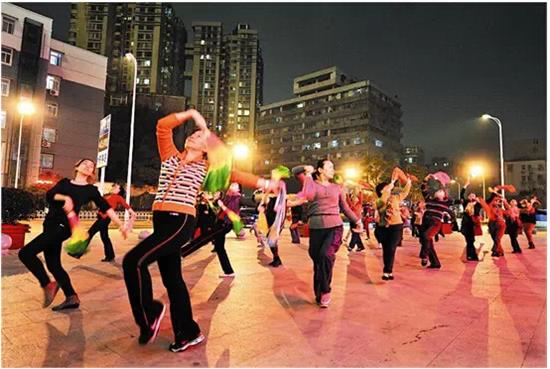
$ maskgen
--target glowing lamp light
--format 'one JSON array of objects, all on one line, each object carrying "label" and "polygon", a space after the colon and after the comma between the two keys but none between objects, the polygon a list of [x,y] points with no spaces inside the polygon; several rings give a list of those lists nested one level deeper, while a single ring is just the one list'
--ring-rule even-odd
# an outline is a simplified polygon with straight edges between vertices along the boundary
[{"label": "glowing lamp light", "polygon": [[24,100],[20,102],[19,103],[17,107],[18,111],[21,115],[31,115],[33,114],[35,110],[33,105],[30,101]]},{"label": "glowing lamp light", "polygon": [[348,167],[347,169],[346,167],[344,174],[347,179],[354,179],[358,177],[359,175],[358,171],[356,168],[352,167]]},{"label": "glowing lamp light", "polygon": [[478,165],[475,165],[470,168],[470,173],[472,177],[477,177],[483,175],[484,170],[482,169],[484,168]]},{"label": "glowing lamp light", "polygon": [[236,160],[242,160],[248,158],[250,151],[249,147],[247,145],[243,144],[237,144],[233,146],[233,154]]}]

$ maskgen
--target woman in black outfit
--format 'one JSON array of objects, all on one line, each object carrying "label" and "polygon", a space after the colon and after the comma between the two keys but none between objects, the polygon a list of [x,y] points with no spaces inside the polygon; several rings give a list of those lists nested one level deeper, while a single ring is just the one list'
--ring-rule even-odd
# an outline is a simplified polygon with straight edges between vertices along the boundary
[{"label": "woman in black outfit", "polygon": [[[73,215],[78,213],[82,205],[92,201],[118,225],[125,239],[127,231],[114,211],[103,198],[96,187],[92,185],[94,181],[95,161],[88,159],[82,159],[75,164],[75,178],[71,180],[67,178],[61,180],[47,192],[46,199],[49,205],[49,210],[43,223],[44,231],[19,251],[19,257],[22,262],[37,279],[44,290],[44,299],[43,308],[48,307],[53,301],[59,289],[62,289],[66,297],[64,302],[51,309],[55,311],[79,307],[80,301],[71,283],[69,276],[61,264],[61,254],[62,242],[68,239],[71,234],[67,215]],[[43,251],[47,267],[54,277],[55,281],[51,281],[41,261],[36,255]]]},{"label": "woman in black outfit", "polygon": [[461,233],[464,235],[467,245],[466,244],[467,260],[472,261],[479,261],[475,245],[476,229],[481,230],[481,211],[482,207],[477,198],[476,193],[469,193],[466,198],[465,194],[470,182],[469,177],[468,180],[465,184],[460,193],[461,202],[464,208],[463,216],[461,226]]}]

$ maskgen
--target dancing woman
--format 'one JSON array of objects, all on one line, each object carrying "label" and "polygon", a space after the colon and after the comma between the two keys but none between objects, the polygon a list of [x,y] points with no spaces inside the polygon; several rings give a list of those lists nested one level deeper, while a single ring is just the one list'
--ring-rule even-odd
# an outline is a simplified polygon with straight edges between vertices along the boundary
[{"label": "dancing woman", "polygon": [[470,183],[469,177],[461,191],[460,196],[464,209],[461,226],[461,233],[463,234],[467,244],[466,246],[467,260],[472,261],[479,261],[475,245],[475,239],[476,233],[481,236],[481,211],[482,207],[475,193],[469,193],[467,197],[465,195],[467,188]]},{"label": "dancing woman", "polygon": [[[111,221],[107,214],[99,210],[97,215],[97,219],[88,231],[89,236],[88,240],[91,241],[98,231],[104,246],[104,251],[105,257],[100,261],[105,262],[109,262],[115,260],[115,255],[112,243],[109,237],[108,228]],[[118,206],[120,206],[129,211],[131,218],[135,218],[136,214],[132,208],[124,201],[125,191],[120,184],[117,183],[112,186],[112,192],[104,197],[107,202],[112,209],[116,210]],[[82,255],[70,255],[73,256],[79,257]]]},{"label": "dancing woman", "polygon": [[520,210],[517,205],[517,201],[513,198],[506,207],[506,217],[505,215],[506,223],[506,227],[511,243],[513,249],[512,253],[522,253],[521,248],[517,239],[519,233],[521,232],[522,226],[520,218]]},{"label": "dancing woman", "polygon": [[528,249],[534,249],[535,245],[533,239],[533,231],[535,227],[536,223],[536,208],[540,203],[535,195],[530,199],[523,199],[520,203],[521,206],[520,211],[520,219],[522,223],[524,233],[528,240]]},{"label": "dancing woman", "polygon": [[504,256],[504,252],[501,243],[502,238],[505,232],[506,226],[504,204],[502,196],[499,192],[502,186],[496,186],[494,189],[488,188],[491,193],[487,201],[481,198],[479,200],[489,219],[488,226],[489,232],[493,241],[492,253],[491,256],[496,257]]},{"label": "dancing woman", "polygon": [[181,256],[186,257],[199,249],[203,246],[212,241],[214,245],[214,251],[217,255],[224,274],[219,275],[220,278],[230,278],[236,276],[230,262],[229,258],[225,249],[225,240],[226,234],[230,232],[233,228],[232,222],[228,215],[230,211],[239,216],[240,210],[240,200],[241,196],[238,183],[232,183],[223,199],[216,196],[214,198],[219,209],[216,219],[212,227],[208,229],[208,232],[202,233],[199,236],[183,246],[181,250]]},{"label": "dancing woman", "polygon": [[383,182],[378,184],[375,190],[378,197],[375,204],[379,214],[379,223],[376,227],[380,227],[379,234],[383,250],[383,258],[384,264],[382,280],[394,280],[393,267],[396,249],[402,238],[403,226],[403,222],[400,209],[400,204],[408,195],[410,191],[412,182],[410,178],[407,179],[405,186],[402,191],[396,194],[392,194],[397,177],[393,176],[390,182]]},{"label": "dancing woman", "polygon": [[[363,191],[359,188],[357,194],[354,190],[346,196],[346,200],[348,205],[359,219],[362,219],[363,205]],[[351,236],[351,240],[347,248],[349,252],[353,251],[354,247],[357,246],[356,252],[360,252],[366,249],[364,246],[361,239],[361,234],[351,229],[350,228]]]},{"label": "dancing woman", "polygon": [[421,190],[425,201],[425,209],[422,222],[420,236],[421,246],[420,257],[422,266],[426,266],[429,260],[430,264],[427,268],[440,269],[441,265],[434,247],[434,238],[441,230],[444,217],[455,219],[454,214],[450,209],[451,200],[449,200],[447,191],[444,184],[433,174],[428,174],[425,178],[421,186]]},{"label": "dancing woman", "polygon": [[331,301],[331,283],[335,259],[342,240],[343,228],[343,222],[340,214],[341,210],[356,227],[357,232],[362,232],[362,222],[349,207],[346,202],[340,185],[331,182],[334,176],[334,164],[328,159],[318,161],[314,179],[311,177],[314,168],[310,166],[293,168],[292,172],[296,173],[306,169],[302,191],[297,195],[298,199],[289,205],[301,205],[308,200],[308,209],[310,236],[309,243],[309,254],[313,262],[314,273],[313,278],[316,301],[321,308],[327,308]]},{"label": "dancing woman", "polygon": [[[71,230],[69,224],[68,217],[76,217],[81,207],[91,201],[95,203],[99,208],[103,212],[118,225],[122,234],[126,239],[126,229],[114,211],[102,197],[94,183],[95,162],[90,159],[81,159],[75,165],[75,175],[73,179],[64,178],[46,193],[46,199],[49,205],[49,209],[43,224],[44,231],[25,246],[19,252],[19,257],[22,262],[38,280],[44,291],[44,297],[43,308],[48,307],[53,301],[59,289],[63,290],[66,298],[64,302],[51,309],[55,311],[67,309],[79,308],[80,301],[72,285],[68,274],[64,269],[61,263],[61,255],[62,243],[71,236]],[[37,256],[39,252],[43,252],[47,267],[56,281],[51,281],[41,261]]]},{"label": "dancing woman", "polygon": [[[146,344],[156,339],[166,307],[162,302],[153,299],[151,278],[148,268],[151,263],[157,261],[163,283],[168,292],[173,332],[176,340],[168,347],[171,352],[182,351],[203,341],[204,337],[193,317],[189,294],[181,273],[181,264],[180,249],[192,236],[194,230],[196,213],[195,208],[197,195],[202,186],[211,193],[230,184],[232,180],[250,187],[263,187],[267,189],[275,189],[277,184],[250,174],[229,170],[229,166],[220,166],[222,161],[213,161],[228,153],[219,139],[208,130],[205,120],[195,109],[182,112],[171,114],[159,120],[157,126],[157,139],[161,162],[158,190],[153,205],[153,233],[130,250],[123,259],[124,276],[130,303],[135,321],[140,329],[139,344]],[[179,151],[173,141],[173,129],[192,118],[199,129],[186,139],[183,152]]]}]

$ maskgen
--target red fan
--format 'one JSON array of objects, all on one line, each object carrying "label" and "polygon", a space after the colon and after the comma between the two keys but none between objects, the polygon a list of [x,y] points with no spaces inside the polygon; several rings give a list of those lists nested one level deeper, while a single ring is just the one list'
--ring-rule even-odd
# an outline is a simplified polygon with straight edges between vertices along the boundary
[{"label": "red fan", "polygon": [[403,186],[406,183],[409,178],[413,181],[418,181],[418,179],[415,175],[405,173],[403,170],[396,166],[393,170],[392,174],[392,178],[396,177],[400,182]]}]

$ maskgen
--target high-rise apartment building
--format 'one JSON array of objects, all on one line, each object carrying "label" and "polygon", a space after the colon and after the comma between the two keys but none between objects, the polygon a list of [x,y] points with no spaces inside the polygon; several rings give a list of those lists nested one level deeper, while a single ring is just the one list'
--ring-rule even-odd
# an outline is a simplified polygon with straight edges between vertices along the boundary
[{"label": "high-rise apartment building", "polygon": [[[49,18],[5,2],[2,6],[2,100],[1,124],[2,134],[1,170],[3,186],[14,186],[16,176],[17,158],[20,157],[20,168],[17,187],[32,186],[47,170],[62,176],[72,176],[75,162],[84,157],[95,158],[97,154],[99,122],[103,115],[107,58],[51,38],[53,20]],[[30,102],[34,108],[34,113],[22,116],[17,109],[21,101]],[[18,156],[19,139],[21,139],[21,150]]]},{"label": "high-rise apartment building", "polygon": [[193,60],[192,87],[191,102],[205,117],[209,125],[230,144],[237,143],[253,144],[255,121],[258,108],[262,101],[263,95],[263,64],[259,42],[258,31],[250,28],[249,24],[238,24],[231,34],[223,35],[223,25],[219,22],[193,22],[193,44],[191,49]]},{"label": "high-rise apartment building", "polygon": [[211,129],[215,129],[219,133],[221,130],[221,125],[218,119],[220,104],[219,96],[220,86],[220,73],[222,58],[223,26],[221,22],[192,22],[193,38],[192,45],[190,49],[192,60],[192,80],[191,103],[203,115]]},{"label": "high-rise apartment building", "polygon": [[180,18],[176,17],[172,5],[164,3],[76,3],[71,5],[71,16],[69,38],[69,43],[108,57],[109,61],[106,91],[109,105],[113,106],[126,104],[133,87],[133,66],[124,56],[129,52],[135,56],[138,66],[136,93],[183,96],[184,92],[184,80],[183,76],[185,67],[184,52],[186,40],[186,31]]},{"label": "high-rise apartment building", "polygon": [[383,92],[368,80],[357,81],[351,80],[336,67],[331,67],[294,78],[294,98],[261,106],[255,132],[258,147],[255,156],[254,170],[262,174],[268,174],[273,167],[280,164],[290,167],[302,164],[313,164],[321,158],[329,158],[337,165],[360,161],[370,152],[378,152],[389,160],[398,162],[402,151],[401,140],[401,106],[395,97],[391,97]]},{"label": "high-rise apartment building", "polygon": [[255,121],[257,110],[263,101],[263,64],[257,31],[250,28],[249,24],[238,24],[231,34],[224,36],[224,43],[222,65],[220,97],[221,105],[218,121],[223,122],[222,135],[229,142],[241,142],[249,145],[253,144]]}]

